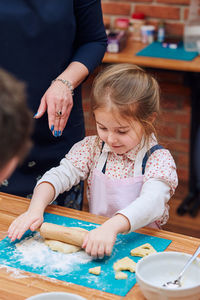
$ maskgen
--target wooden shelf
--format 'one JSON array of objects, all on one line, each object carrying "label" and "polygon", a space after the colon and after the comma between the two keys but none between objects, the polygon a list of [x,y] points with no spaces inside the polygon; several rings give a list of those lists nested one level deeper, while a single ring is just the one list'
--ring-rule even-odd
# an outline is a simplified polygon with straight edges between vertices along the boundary
[{"label": "wooden shelf", "polygon": [[183,61],[181,60],[167,59],[150,57],[136,56],[136,53],[143,49],[146,45],[139,42],[135,42],[128,39],[126,48],[122,51],[118,53],[114,54],[115,53],[106,53],[103,60],[104,63],[132,63],[140,66],[147,67],[163,69],[174,70],[178,71],[195,72],[200,72],[200,56],[198,56],[194,59],[191,61]]}]

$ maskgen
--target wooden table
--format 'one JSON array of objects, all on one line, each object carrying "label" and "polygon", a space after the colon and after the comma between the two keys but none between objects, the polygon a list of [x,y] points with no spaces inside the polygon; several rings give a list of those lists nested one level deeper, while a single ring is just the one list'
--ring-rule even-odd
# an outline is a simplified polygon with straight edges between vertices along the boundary
[{"label": "wooden table", "polygon": [[[106,53],[103,60],[103,63],[130,63],[149,68],[170,70],[175,72],[180,71],[184,72],[185,80],[189,86],[191,91],[191,118],[190,139],[189,176],[189,191],[188,195],[182,202],[178,210],[178,214],[182,214],[190,210],[191,216],[196,216],[200,203],[194,201],[197,193],[197,183],[195,166],[194,155],[194,147],[198,128],[200,125],[200,59],[200,55],[191,61],[183,61],[179,60],[158,58],[150,57],[136,56],[136,53],[143,49],[146,45],[139,42],[135,42],[128,40],[126,48],[121,52],[116,54],[110,53]],[[190,203],[194,203],[191,206]]]},{"label": "wooden table", "polygon": [[[78,294],[88,299],[95,300],[108,299],[113,300],[118,299],[145,300],[141,293],[138,285],[136,284],[126,296],[122,297],[77,285],[47,278],[36,274],[20,271],[20,274],[24,274],[28,277],[21,278],[17,278],[10,273],[8,273],[6,267],[4,268],[0,268],[0,300],[17,300],[26,299],[26,298],[39,293],[57,291],[63,291]],[[6,236],[6,232],[10,223],[13,219],[26,210],[29,204],[29,200],[19,197],[7,194],[0,193],[0,238],[2,239]],[[167,251],[181,251],[192,254],[194,251],[200,243],[200,239],[195,238],[174,233],[147,228],[144,228],[137,231],[140,233],[173,240],[167,249]],[[101,224],[105,219],[104,217],[93,215],[86,212],[82,212],[62,207],[52,205],[47,208],[47,212],[64,216]]]}]

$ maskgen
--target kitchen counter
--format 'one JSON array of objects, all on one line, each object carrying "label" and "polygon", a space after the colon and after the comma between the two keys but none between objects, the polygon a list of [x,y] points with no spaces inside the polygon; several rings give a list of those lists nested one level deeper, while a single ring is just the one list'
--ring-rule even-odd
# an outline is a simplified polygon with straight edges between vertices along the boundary
[{"label": "kitchen counter", "polygon": [[[17,276],[13,276],[12,273],[7,271],[6,267],[0,267],[0,298],[6,300],[15,300],[26,299],[26,298],[39,293],[55,291],[61,291],[78,294],[90,300],[112,299],[113,300],[118,299],[145,300],[140,291],[138,284],[137,283],[124,298],[116,295],[96,290],[70,283],[63,282],[55,279],[53,280],[43,276],[22,271],[19,272],[27,277]],[[15,218],[26,210],[29,204],[29,200],[24,198],[2,193],[0,193],[0,237],[1,239],[5,237],[9,225],[12,221]],[[172,240],[172,242],[165,251],[174,251],[185,252],[190,254],[194,252],[194,251],[200,243],[200,239],[195,238],[161,230],[146,228],[142,228],[136,232],[153,236]],[[79,211],[54,205],[50,205],[45,211],[49,213],[74,218],[86,221],[101,224],[107,219],[100,216],[93,215],[87,212]]]},{"label": "kitchen counter", "polygon": [[147,46],[147,45],[140,42],[134,42],[128,39],[126,47],[120,52],[118,53],[110,53],[106,52],[105,57],[104,55],[103,63],[132,63],[140,66],[153,68],[173,70],[177,71],[192,72],[200,72],[200,56],[198,56],[194,59],[191,61],[186,61],[170,59],[158,58],[150,57],[136,56],[136,53],[143,49],[143,48]]}]

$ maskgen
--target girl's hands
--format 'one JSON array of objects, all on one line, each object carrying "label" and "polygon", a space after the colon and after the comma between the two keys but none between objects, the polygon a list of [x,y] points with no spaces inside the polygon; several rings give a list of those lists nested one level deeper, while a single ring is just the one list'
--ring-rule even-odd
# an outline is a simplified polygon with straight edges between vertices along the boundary
[{"label": "girl's hands", "polygon": [[113,229],[109,229],[105,226],[100,226],[100,227],[93,230],[88,233],[83,243],[82,248],[84,248],[87,254],[88,254],[95,258],[103,258],[105,254],[107,256],[111,255],[113,246],[115,242],[117,234]]},{"label": "girl's hands", "polygon": [[[61,136],[64,129],[68,120],[71,110],[73,106],[73,100],[71,92],[67,86],[63,83],[60,81],[54,81],[52,85],[48,88],[41,100],[41,102],[37,112],[35,116],[33,116],[37,119],[43,116],[46,110],[48,114],[48,118],[49,128],[52,132],[52,134],[56,137]],[[61,112],[60,116],[56,113]]]},{"label": "girl's hands", "polygon": [[27,230],[30,229],[31,231],[35,231],[36,229],[40,227],[40,226],[43,222],[43,213],[41,213],[30,211],[28,210],[15,219],[11,224],[8,230],[8,236],[11,240],[12,242],[16,240],[16,239],[20,239]]},{"label": "girl's hands", "polygon": [[123,215],[119,213],[114,216],[110,219],[109,219],[99,227],[89,232],[86,236],[82,245],[82,248],[84,248],[87,254],[91,255],[95,258],[103,258],[105,254],[107,256],[111,255],[114,244],[118,233],[128,232],[130,229],[130,224],[128,219]]},{"label": "girl's hands", "polygon": [[50,183],[46,182],[41,183],[35,187],[33,194],[28,210],[24,213],[22,214],[13,221],[8,230],[8,237],[12,240],[10,241],[15,241],[16,239],[20,239],[25,232],[29,229],[33,231],[40,227],[40,226],[43,222],[43,216],[45,209],[50,202],[54,199],[55,192],[54,188]]}]

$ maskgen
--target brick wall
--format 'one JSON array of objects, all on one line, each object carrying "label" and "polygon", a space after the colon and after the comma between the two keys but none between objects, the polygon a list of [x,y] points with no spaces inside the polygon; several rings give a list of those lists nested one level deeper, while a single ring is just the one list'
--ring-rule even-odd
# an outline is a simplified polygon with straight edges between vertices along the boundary
[{"label": "brick wall", "polygon": [[[177,166],[179,179],[180,184],[176,192],[176,196],[182,199],[186,196],[188,190],[189,162],[189,139],[190,117],[190,90],[185,81],[184,74],[183,72],[153,69],[147,69],[147,71],[152,73],[158,79],[161,89],[161,113],[157,127],[160,143],[170,150],[175,160]],[[86,130],[86,135],[92,135],[96,133],[95,124],[90,109],[90,92],[93,79],[98,70],[98,68],[88,79],[83,86],[83,102]]]},{"label": "brick wall", "polygon": [[187,18],[188,14],[188,9],[190,0],[120,0],[102,0],[102,6],[104,17],[104,23],[108,26],[114,27],[115,19],[121,17],[129,18],[133,12],[142,12],[146,15],[146,19],[147,23],[157,26],[157,25],[161,18],[165,22],[166,34],[171,35],[179,36],[183,34],[184,24]]}]

